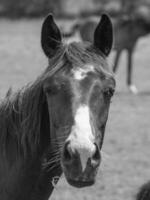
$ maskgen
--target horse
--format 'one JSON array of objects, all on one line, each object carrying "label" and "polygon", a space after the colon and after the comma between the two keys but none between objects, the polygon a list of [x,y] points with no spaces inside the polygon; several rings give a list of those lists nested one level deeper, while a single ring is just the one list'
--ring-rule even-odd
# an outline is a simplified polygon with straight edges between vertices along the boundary
[{"label": "horse", "polygon": [[80,188],[91,186],[95,183],[98,171],[101,161],[101,151],[109,109],[111,99],[115,90],[115,81],[113,72],[109,68],[107,61],[107,57],[111,50],[113,37],[111,20],[107,15],[103,14],[95,30],[93,43],[84,42],[64,44],[61,32],[53,17],[50,13],[44,20],[41,31],[41,45],[44,53],[48,60],[48,66],[41,75],[40,75],[32,82],[15,92],[9,90],[0,104],[0,199],[5,200],[48,200],[53,191],[55,185],[63,172],[66,179],[69,184],[75,187]]},{"label": "horse", "polygon": [[150,182],[146,183],[145,183],[140,189],[136,197],[136,200],[150,200]]},{"label": "horse", "polygon": [[[121,55],[121,54],[124,50],[127,51],[128,60],[127,69],[127,80],[126,82],[129,89],[132,93],[137,94],[138,92],[137,88],[136,87],[132,82],[133,54],[135,50],[136,45],[139,39],[140,38],[150,33],[150,21],[145,17],[141,15],[137,14],[134,16],[129,17],[127,16],[121,16],[117,19],[115,19],[113,23],[114,29],[114,38],[115,36],[114,45],[114,49],[116,52],[115,58],[114,59],[113,72],[116,73],[118,66],[119,59]],[[76,32],[80,32],[79,33],[81,40],[86,41],[91,41],[92,43],[94,31],[96,27],[97,23],[97,19],[93,18],[89,18],[80,22],[74,23],[76,24],[71,27],[71,29],[70,33],[63,34],[67,37],[73,36]]]}]

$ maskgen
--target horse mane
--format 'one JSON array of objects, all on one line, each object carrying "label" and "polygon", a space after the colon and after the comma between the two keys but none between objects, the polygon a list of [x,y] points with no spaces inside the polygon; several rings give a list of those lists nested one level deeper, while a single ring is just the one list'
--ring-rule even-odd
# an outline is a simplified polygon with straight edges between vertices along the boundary
[{"label": "horse mane", "polygon": [[[41,133],[43,133],[42,137],[46,137],[43,129],[47,128],[48,133],[50,137],[49,129],[48,108],[47,109],[46,97],[43,90],[43,81],[47,78],[54,75],[58,70],[62,69],[66,69],[66,66],[70,67],[73,66],[84,66],[85,63],[98,63],[97,70],[104,73],[110,76],[109,70],[108,70],[104,55],[96,50],[93,46],[87,43],[81,44],[76,42],[69,44],[60,46],[60,47],[53,58],[49,60],[49,65],[42,75],[37,78],[35,82],[29,84],[15,93],[11,93],[10,89],[5,97],[1,102],[0,107],[0,155],[4,158],[9,157],[13,157],[12,154],[14,151],[14,157],[16,156],[23,155],[28,152],[35,152],[37,147],[40,143],[41,137]],[[73,65],[65,65],[70,62]],[[43,119],[44,117],[48,119]]]},{"label": "horse mane", "polygon": [[41,115],[43,103],[44,103],[44,97],[42,87],[38,78],[34,83],[26,86],[15,93],[13,94],[12,92],[8,92],[5,98],[1,101],[0,108],[0,149],[2,156],[6,156],[7,153],[12,151],[12,149],[9,149],[9,145],[13,145],[13,148],[16,148],[17,154],[24,153],[26,152],[29,147],[34,151],[35,145],[39,145],[41,126],[41,119],[42,115]]}]

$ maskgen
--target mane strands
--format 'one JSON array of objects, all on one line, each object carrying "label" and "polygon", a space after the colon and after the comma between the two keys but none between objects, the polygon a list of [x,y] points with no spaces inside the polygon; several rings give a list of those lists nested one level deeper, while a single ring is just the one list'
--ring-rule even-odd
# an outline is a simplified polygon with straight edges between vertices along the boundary
[{"label": "mane strands", "polygon": [[0,128],[0,151],[4,154],[6,154],[9,148],[9,145],[6,145],[11,141],[15,143],[14,148],[16,147],[17,149],[18,154],[22,152],[23,153],[27,152],[27,148],[28,148],[34,151],[35,145],[39,143],[41,127],[41,116],[42,108],[44,101],[44,97],[42,87],[39,79],[37,79],[33,84],[29,85],[28,85],[17,92],[16,93],[8,92],[6,96],[2,101],[0,107],[0,121],[1,119]]}]

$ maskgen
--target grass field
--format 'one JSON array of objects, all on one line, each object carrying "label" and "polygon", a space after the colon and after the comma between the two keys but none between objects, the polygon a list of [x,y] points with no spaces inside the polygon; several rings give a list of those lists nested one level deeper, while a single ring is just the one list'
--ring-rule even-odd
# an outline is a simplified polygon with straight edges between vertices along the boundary
[{"label": "grass field", "polygon": [[[126,74],[126,67],[125,69],[126,60],[125,53],[121,59],[119,72],[116,76],[117,82],[117,90],[112,102],[105,137],[105,141],[103,146],[104,156],[102,165],[98,175],[97,183],[93,187],[84,189],[77,189],[73,188],[67,184],[64,178],[61,178],[51,198],[53,200],[125,200],[133,200],[138,189],[142,184],[150,179],[150,37],[148,37],[141,39],[138,44],[134,57],[134,80],[140,92],[138,95],[133,95],[128,92],[125,84]],[[1,20],[0,23],[0,94],[2,98],[10,86],[14,88],[14,90],[33,80],[44,70],[47,65],[47,61],[40,47],[40,38],[41,20],[34,20],[28,21],[24,20],[18,21],[11,21]],[[109,61],[111,64],[113,55],[111,55]]]}]

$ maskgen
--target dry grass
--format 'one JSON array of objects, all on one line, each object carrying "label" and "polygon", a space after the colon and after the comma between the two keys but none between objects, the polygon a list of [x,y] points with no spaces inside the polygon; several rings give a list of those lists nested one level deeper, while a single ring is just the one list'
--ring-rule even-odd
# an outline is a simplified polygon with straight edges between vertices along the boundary
[{"label": "dry grass", "polygon": [[[135,54],[134,69],[134,79],[136,84],[141,92],[139,95],[135,96],[128,92],[125,85],[125,62],[126,64],[125,55],[123,55],[120,65],[120,69],[117,76],[117,91],[112,103],[108,122],[103,150],[107,154],[104,154],[104,160],[101,169],[99,173],[97,182],[94,187],[83,189],[77,189],[73,188],[67,184],[64,178],[61,179],[53,194],[51,199],[56,200],[60,199],[63,200],[115,200],[133,200],[139,186],[148,180],[150,180],[150,65],[149,67],[150,59],[149,53],[150,51],[150,37],[140,40]],[[0,20],[0,95],[2,97],[9,87],[19,88],[29,81],[34,80],[37,75],[47,66],[46,60],[40,48],[40,35],[41,21],[28,21],[24,20],[16,22],[12,21]]]}]

